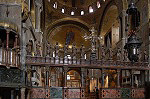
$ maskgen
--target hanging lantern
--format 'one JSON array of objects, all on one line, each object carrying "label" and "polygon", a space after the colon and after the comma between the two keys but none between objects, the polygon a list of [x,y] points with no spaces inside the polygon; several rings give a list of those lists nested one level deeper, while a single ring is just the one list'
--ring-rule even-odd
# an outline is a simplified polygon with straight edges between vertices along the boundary
[{"label": "hanging lantern", "polygon": [[138,54],[139,50],[138,52],[140,45],[141,47],[142,42],[141,41],[135,34],[136,33],[132,33],[130,37],[129,37],[127,42],[124,48],[128,51],[128,56],[129,60],[133,62],[137,62],[139,58],[138,57],[139,52]]},{"label": "hanging lantern", "polygon": [[130,35],[125,46],[124,47],[128,52],[128,56],[129,60],[133,62],[137,62],[139,58],[138,57],[139,51],[138,51],[142,43],[140,39],[140,38],[137,37],[135,33],[137,28],[140,24],[140,14],[136,7],[135,8],[135,3],[134,5],[133,0],[130,5],[129,3],[129,8],[127,10],[128,18],[129,16],[130,29],[131,33],[130,31]]}]

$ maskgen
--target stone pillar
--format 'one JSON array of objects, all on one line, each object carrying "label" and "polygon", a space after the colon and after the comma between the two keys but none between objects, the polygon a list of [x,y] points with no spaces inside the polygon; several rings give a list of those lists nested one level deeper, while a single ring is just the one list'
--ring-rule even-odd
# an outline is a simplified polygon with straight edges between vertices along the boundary
[{"label": "stone pillar", "polygon": [[27,99],[30,99],[30,91],[32,90],[28,90]]},{"label": "stone pillar", "polygon": [[21,88],[21,99],[25,99],[25,88]]},{"label": "stone pillar", "polygon": [[8,29],[6,29],[6,65],[9,66],[9,61],[8,63],[9,59],[8,61],[9,57],[8,59],[9,55],[9,36],[10,30]]},{"label": "stone pillar", "polygon": [[131,88],[134,88],[134,70],[131,70]]},{"label": "stone pillar", "polygon": [[[86,93],[88,93],[90,92],[90,82],[89,75],[87,73],[86,80],[86,89],[85,87]],[[88,94],[86,94],[86,97],[88,97]],[[88,72],[88,69],[87,70]]]},{"label": "stone pillar", "polygon": [[[119,32],[123,34],[120,34],[120,38],[122,39],[122,46],[119,47],[122,47],[121,49],[122,49],[122,53],[123,53],[123,49],[124,49],[125,43],[126,43],[127,31],[126,27],[127,27],[126,25],[128,25],[126,23],[127,20],[126,20],[126,16],[127,14],[126,14],[126,10],[122,10],[122,12],[120,16],[120,19],[121,19],[120,22],[121,22],[122,19],[121,27],[122,27],[122,29],[120,28],[120,31]],[[121,60],[123,60],[123,56],[122,57]],[[121,37],[121,35],[123,36]],[[122,54],[123,55],[123,54]]]},{"label": "stone pillar", "polygon": [[27,82],[28,86],[29,86],[33,85],[31,83],[31,78],[32,70],[31,65],[28,65],[27,68],[27,75],[26,79],[27,77]]},{"label": "stone pillar", "polygon": [[15,35],[15,43],[14,47],[17,47],[18,41],[18,35]]},{"label": "stone pillar", "polygon": [[45,71],[46,75],[46,86],[49,87],[49,74],[50,70],[48,66],[44,67],[46,68],[46,73]]},{"label": "stone pillar", "polygon": [[145,84],[145,70],[144,70],[142,71],[141,72],[141,79],[142,77],[141,82],[143,88]]},{"label": "stone pillar", "polygon": [[64,78],[63,82],[63,86],[66,87],[67,87],[67,77],[68,67],[64,67],[63,70],[63,78]]},{"label": "stone pillar", "polygon": [[81,87],[85,88],[86,86],[86,76],[87,70],[85,68],[81,68]]},{"label": "stone pillar", "polygon": [[119,69],[117,69],[117,88],[120,88],[120,74],[121,70]]},{"label": "stone pillar", "polygon": [[16,94],[16,98],[14,99],[19,99],[20,90],[21,89],[17,88],[15,89],[16,93],[15,96]]},{"label": "stone pillar", "polygon": [[18,35],[15,35],[15,40],[14,44],[15,52],[14,63],[17,67],[17,53],[18,55],[17,51],[17,47],[18,39]]},{"label": "stone pillar", "polygon": [[102,76],[102,84],[101,82],[102,86],[101,84],[102,88],[104,88],[104,82],[105,78],[104,80],[105,74],[105,69],[102,69],[102,74],[101,72]]},{"label": "stone pillar", "polygon": [[11,90],[11,99],[14,99],[14,90]]},{"label": "stone pillar", "polygon": [[148,70],[145,70],[145,82],[148,82]]},{"label": "stone pillar", "polygon": [[9,47],[9,36],[10,30],[8,29],[6,29],[6,48],[8,51]]},{"label": "stone pillar", "polygon": [[25,85],[25,75],[26,67],[25,62],[26,64],[25,60],[26,62],[26,34],[25,36],[26,31],[26,27],[25,23],[23,23],[22,34],[21,32],[20,38],[21,42],[20,40],[20,49],[21,47],[20,53],[20,57],[21,55],[20,60],[20,67],[22,71],[21,81],[22,85]]},{"label": "stone pillar", "polygon": [[42,6],[42,1],[40,0],[35,0],[36,10],[36,25],[35,23],[36,27],[35,25],[37,31],[35,32],[40,32],[40,27],[41,29],[40,25],[41,21],[39,20],[41,20],[41,16]]},{"label": "stone pillar", "polygon": [[127,20],[126,19],[127,13],[126,15],[126,10],[123,10],[122,13],[122,25],[121,23],[122,27],[122,31],[120,33],[122,32],[122,37],[123,35],[122,40],[123,41],[122,44],[123,42],[122,46],[123,48],[126,42],[127,32],[128,32],[126,28],[127,28],[126,24],[127,26],[126,22]]}]

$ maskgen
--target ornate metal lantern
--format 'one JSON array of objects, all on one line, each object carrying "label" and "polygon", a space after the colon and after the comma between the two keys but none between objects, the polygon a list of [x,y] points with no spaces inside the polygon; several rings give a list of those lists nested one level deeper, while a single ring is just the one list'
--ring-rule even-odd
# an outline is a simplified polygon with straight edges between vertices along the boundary
[{"label": "ornate metal lantern", "polygon": [[139,52],[138,54],[139,51],[138,50],[142,43],[140,39],[134,34],[136,33],[132,33],[130,37],[129,37],[127,42],[124,48],[127,49],[128,53],[128,57],[130,61],[135,62],[137,62],[139,58],[138,57]]},{"label": "ornate metal lantern", "polygon": [[131,32],[127,42],[125,46],[124,47],[128,52],[128,56],[129,60],[133,62],[137,62],[139,58],[138,57],[139,52],[138,50],[142,43],[140,39],[137,37],[135,33],[136,33],[136,30],[140,23],[140,14],[136,7],[135,8],[135,3],[134,5],[133,0],[130,5],[129,3],[129,8],[127,9],[127,13],[130,23],[129,21],[130,30]]}]

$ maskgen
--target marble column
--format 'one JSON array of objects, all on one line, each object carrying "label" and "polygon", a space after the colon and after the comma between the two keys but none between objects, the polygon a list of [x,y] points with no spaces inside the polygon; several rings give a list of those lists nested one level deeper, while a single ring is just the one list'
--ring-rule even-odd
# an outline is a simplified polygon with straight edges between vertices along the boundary
[{"label": "marble column", "polygon": [[[120,22],[120,31],[119,32],[121,33],[119,34],[119,38],[121,38],[122,42],[121,46],[120,46],[122,48],[122,53],[123,53],[123,48],[124,48],[126,42],[126,38],[127,38],[127,29],[126,29],[127,27],[126,21],[128,21],[126,19],[127,14],[126,14],[126,10],[122,10],[122,13],[119,15],[119,22]],[[122,57],[121,60],[123,60],[123,56]],[[123,54],[122,54],[123,55]]]},{"label": "marble column", "polygon": [[46,86],[49,87],[49,79],[50,69],[47,65],[45,68],[46,68],[46,73],[45,71],[46,75]]},{"label": "marble column", "polygon": [[23,25],[22,32],[20,36],[20,50],[21,48],[20,53],[20,57],[21,55],[20,60],[20,68],[22,71],[21,81],[22,85],[25,85],[25,77],[26,67],[25,63],[26,65],[26,34],[25,36],[26,31],[27,27],[26,29],[26,24],[25,23],[21,24]]},{"label": "marble column", "polygon": [[105,69],[102,69],[102,84],[101,82],[102,86],[101,84],[102,88],[104,88],[104,82],[105,78],[104,80],[105,74]]},{"label": "marble column", "polygon": [[14,99],[14,90],[11,90],[11,99]]},{"label": "marble column", "polygon": [[35,32],[40,32],[40,27],[41,29],[40,25],[41,21],[39,20],[41,20],[41,16],[42,6],[42,1],[40,0],[35,0],[36,10],[35,8],[36,13],[35,11],[36,15],[36,22],[35,26],[37,31]]},{"label": "marble column", "polygon": [[27,83],[29,86],[32,85],[31,82],[32,70],[32,69],[31,65],[28,65],[27,68]]},{"label": "marble column", "polygon": [[142,71],[141,72],[141,79],[142,77],[141,82],[143,88],[145,84],[145,70],[144,70]]},{"label": "marble column", "polygon": [[21,88],[21,99],[25,99],[25,88]]},{"label": "marble column", "polygon": [[14,63],[17,67],[17,53],[18,55],[17,50],[18,39],[18,35],[15,35],[15,40],[14,44],[15,52]]},{"label": "marble column", "polygon": [[117,69],[117,88],[120,88],[120,74],[121,70],[119,69]]},{"label": "marble column", "polygon": [[6,65],[9,66],[9,59],[8,61],[9,57],[9,37],[10,29],[6,29]]},{"label": "marble column", "polygon": [[31,90],[28,90],[27,99],[30,99],[30,94]]},{"label": "marble column", "polygon": [[85,88],[86,86],[86,76],[87,70],[85,68],[81,68],[81,87]]},{"label": "marble column", "polygon": [[63,80],[64,78],[63,82],[63,86],[66,87],[67,87],[67,77],[68,67],[64,67],[63,70]]},{"label": "marble column", "polygon": [[131,88],[134,88],[134,70],[131,70]]}]

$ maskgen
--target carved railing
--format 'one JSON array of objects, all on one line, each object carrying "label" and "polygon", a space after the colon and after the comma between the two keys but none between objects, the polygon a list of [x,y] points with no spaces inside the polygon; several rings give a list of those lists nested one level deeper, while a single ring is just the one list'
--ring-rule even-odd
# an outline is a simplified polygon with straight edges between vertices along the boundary
[{"label": "carved railing", "polygon": [[1,85],[5,86],[3,85],[9,86],[10,83],[10,86],[17,85],[21,85],[21,79],[22,71],[18,69],[14,69],[0,68],[0,84],[1,82],[0,86]]},{"label": "carved railing", "polygon": [[20,56],[17,54],[19,53],[15,51],[17,50],[9,49],[7,52],[5,48],[0,48],[0,65],[3,65],[13,67],[19,67],[20,61]]},{"label": "carved railing", "polygon": [[139,62],[133,63],[124,61],[120,61],[104,60],[95,60],[79,59],[67,59],[67,60],[63,58],[57,57],[45,57],[31,56],[27,56],[26,59],[26,64],[39,65],[45,64],[54,65],[61,65],[59,66],[68,65],[77,65],[90,66],[105,67],[109,68],[110,67],[114,67],[119,68],[117,67],[124,68],[128,68],[143,69],[141,68],[149,69],[148,63],[146,62]]},{"label": "carved railing", "polygon": [[[34,55],[36,56],[30,56],[33,54],[31,54],[32,52],[30,51],[26,51],[31,53],[28,53],[27,52],[26,63],[27,64],[40,65],[44,64],[43,65],[49,64],[47,65],[61,65],[59,66],[68,65],[80,65],[89,66],[93,65],[98,67],[103,66],[107,67],[114,66],[112,67],[119,66],[121,68],[125,67],[130,68],[134,68],[138,69],[147,68],[148,70],[148,62],[138,62],[132,63],[127,60],[127,53],[124,53],[122,56],[121,48],[118,50],[117,50],[115,58],[114,59],[113,53],[113,49],[111,48],[109,48],[107,53],[104,47],[101,47],[101,51],[100,60],[98,60],[96,56],[97,56],[98,53],[96,51],[93,55],[93,52],[91,50],[87,49],[83,46],[79,47],[81,48],[76,48],[74,44],[73,44],[72,48],[68,48],[67,44],[66,46],[65,44],[64,48],[60,48],[58,43],[57,42],[53,49],[50,44],[47,44],[46,55],[45,57],[41,57],[44,55],[36,54]],[[40,52],[40,50],[36,50],[38,51],[34,53],[36,53]],[[108,52],[108,55],[105,54],[107,54]],[[29,47],[28,49],[30,49]],[[69,58],[68,56],[69,54]],[[86,54],[86,58],[85,56]]]}]

